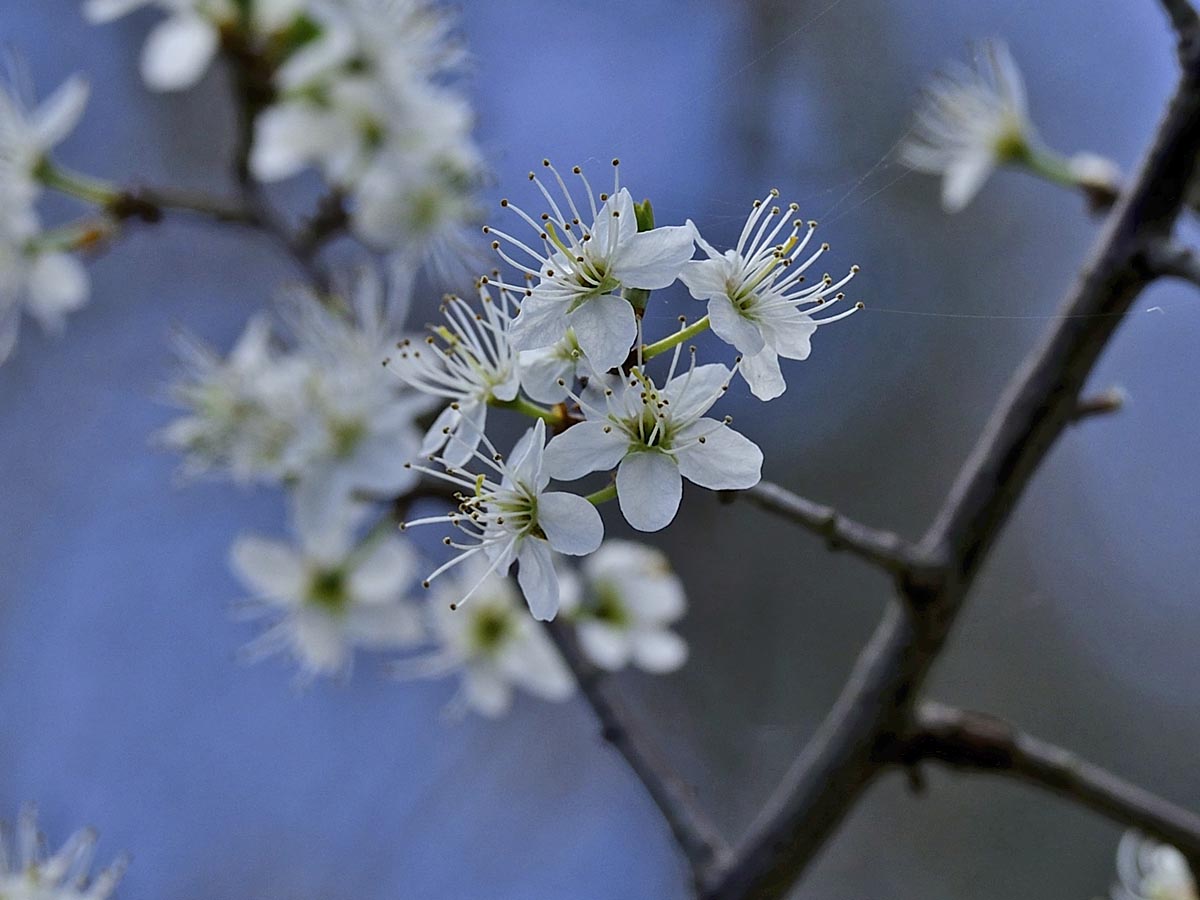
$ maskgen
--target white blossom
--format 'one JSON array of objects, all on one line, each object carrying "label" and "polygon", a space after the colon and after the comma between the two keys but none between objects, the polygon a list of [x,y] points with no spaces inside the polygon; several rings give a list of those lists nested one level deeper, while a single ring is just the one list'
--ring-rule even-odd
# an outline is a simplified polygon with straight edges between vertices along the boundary
[{"label": "white blossom", "polygon": [[360,543],[355,541],[355,532],[369,510],[364,504],[343,505],[334,516],[324,515],[318,520],[295,516],[298,546],[256,536],[240,536],[231,550],[231,564],[238,578],[253,592],[249,612],[275,619],[273,625],[247,647],[251,659],[286,650],[298,660],[306,677],[341,673],[349,668],[354,647],[378,649],[411,647],[420,641],[423,633],[419,613],[405,595],[417,578],[417,557],[410,547],[384,523],[388,531],[375,531]]},{"label": "white blossom", "polygon": [[464,466],[471,458],[486,427],[488,404],[513,401],[520,391],[515,353],[509,344],[508,333],[512,320],[507,291],[501,288],[499,303],[495,302],[487,286],[479,286],[481,312],[477,312],[460,297],[448,296],[441,309],[445,325],[430,326],[431,335],[418,344],[406,339],[400,342],[397,354],[389,361],[390,367],[403,381],[415,389],[449,402],[426,433],[419,453],[426,457],[444,448],[442,456],[451,467]]},{"label": "white blossom", "polygon": [[570,608],[565,607],[576,627],[581,647],[594,664],[608,670],[618,670],[632,663],[648,672],[663,673],[678,669],[687,659],[687,644],[670,628],[686,611],[686,599],[682,584],[662,552],[643,544],[621,540],[606,540],[597,551],[582,562],[584,586],[577,604]]},{"label": "white blossom", "polygon": [[[589,554],[599,547],[603,537],[603,524],[597,509],[583,497],[567,492],[546,491],[550,478],[543,463],[546,424],[540,419],[520,439],[507,459],[497,452],[485,435],[481,438],[491,456],[474,451],[475,460],[491,471],[475,474],[444,464],[445,472],[418,466],[414,467],[460,488],[458,511],[408,522],[402,527],[448,522],[462,534],[458,542],[447,537],[443,542],[460,552],[428,576],[426,585],[445,572],[480,553],[489,561],[488,572],[506,573],[514,561],[519,563],[518,582],[535,619],[552,620],[560,606],[560,588],[552,551],[577,556]],[[459,606],[472,595],[474,587],[455,600]]]},{"label": "white blossom", "polygon": [[1174,847],[1154,841],[1135,831],[1124,833],[1118,846],[1117,857],[1118,881],[1111,890],[1111,900],[1196,900],[1200,897],[1195,879],[1183,855]]},{"label": "white blossom", "polygon": [[0,824],[0,898],[7,900],[105,900],[111,896],[123,874],[126,864],[125,859],[120,859],[93,878],[90,873],[97,836],[92,829],[78,831],[54,854],[46,856],[44,840],[37,828],[35,807],[28,805],[22,808],[14,834],[9,828]]},{"label": "white blossom", "polygon": [[48,333],[61,332],[66,314],[83,306],[89,293],[88,274],[77,258],[66,252],[51,235],[43,235],[35,204],[41,193],[39,174],[50,150],[72,131],[82,115],[89,93],[88,83],[77,76],[67,80],[42,103],[32,108],[13,91],[0,85],[0,364],[8,357],[16,343],[22,309],[32,315]]},{"label": "white blossom", "polygon": [[[619,183],[619,161],[613,160],[614,178],[612,194],[599,194],[600,205],[580,167],[572,167],[584,186],[587,204],[581,211],[559,172],[545,159],[542,164],[553,176],[565,201],[561,206],[535,173],[528,173],[550,208],[538,221],[507,200],[500,201],[534,229],[540,248],[489,226],[483,230],[498,237],[492,245],[504,260],[533,281],[535,286],[509,285],[525,296],[512,333],[513,345],[523,351],[555,345],[571,327],[580,347],[594,368],[602,372],[623,363],[637,337],[637,320],[631,303],[621,294],[626,289],[662,289],[673,283],[694,252],[693,226],[666,226],[639,233],[632,195]],[[503,241],[517,252],[516,258],[503,248]]]},{"label": "white blossom", "polygon": [[677,346],[667,378],[660,389],[640,367],[599,382],[601,386],[580,396],[572,394],[587,418],[554,438],[546,450],[546,468],[552,478],[571,481],[592,472],[617,469],[616,488],[619,504],[626,521],[636,529],[650,532],[665,528],[675,517],[682,497],[682,478],[712,490],[744,489],[759,483],[763,456],[756,444],[728,427],[731,418],[719,421],[704,415],[727,390],[732,372],[722,364],[695,365],[694,356],[686,372],[675,374],[680,354]]},{"label": "white blossom", "polygon": [[[107,23],[144,7],[153,6],[167,14],[149,33],[141,56],[141,74],[147,86],[158,91],[182,90],[194,85],[203,77],[219,49],[222,29],[239,27],[242,23],[238,0],[86,0],[83,6],[84,17],[92,24]],[[249,4],[250,12],[249,23],[254,30],[266,34],[281,30],[299,14],[305,0],[254,0]]]},{"label": "white blossom", "polygon": [[696,240],[709,259],[686,262],[680,276],[694,298],[707,301],[710,324],[716,334],[743,354],[740,372],[756,397],[767,401],[781,395],[786,388],[778,357],[805,360],[811,351],[810,339],[820,325],[836,321],[855,311],[858,306],[839,315],[818,319],[811,314],[845,299],[839,291],[859,270],[856,265],[837,283],[826,273],[815,284],[807,285],[805,273],[830,247],[824,243],[802,259],[818,224],[795,218],[798,206],[792,203],[785,216],[779,206],[771,204],[779,192],[773,189],[764,200],[756,201],[734,248],[721,253],[696,233]]},{"label": "white blossom", "polygon": [[[462,687],[450,710],[471,709],[494,719],[510,709],[515,687],[547,700],[560,701],[572,695],[575,686],[573,677],[543,628],[525,613],[511,579],[495,573],[484,557],[478,556],[466,562],[458,572],[437,584],[427,610],[428,629],[437,647],[430,652],[397,662],[394,669],[399,676],[434,678],[459,673]],[[474,590],[470,604],[458,605],[458,598]]]},{"label": "white blossom", "polygon": [[521,387],[534,400],[544,403],[559,403],[568,397],[568,390],[578,379],[591,377],[596,374],[583,354],[573,330],[569,327],[562,337],[552,345],[535,350],[520,351],[518,358]]},{"label": "white blossom", "polygon": [[182,333],[175,342],[182,370],[170,389],[171,399],[189,412],[166,427],[158,436],[164,445],[184,454],[184,472],[195,475],[215,469],[228,470],[236,482],[277,481],[297,471],[303,462],[303,449],[298,442],[299,424],[307,414],[304,403],[305,386],[313,375],[308,361],[272,346],[270,321],[262,315],[253,317],[226,359],[196,337]]},{"label": "white blossom", "polygon": [[1026,158],[1039,142],[1028,112],[1024,81],[1004,42],[990,40],[980,47],[981,59],[973,69],[959,64],[936,79],[928,88],[926,100],[918,112],[911,133],[901,148],[901,159],[908,167],[943,176],[942,202],[949,213],[964,209],[997,165]]}]

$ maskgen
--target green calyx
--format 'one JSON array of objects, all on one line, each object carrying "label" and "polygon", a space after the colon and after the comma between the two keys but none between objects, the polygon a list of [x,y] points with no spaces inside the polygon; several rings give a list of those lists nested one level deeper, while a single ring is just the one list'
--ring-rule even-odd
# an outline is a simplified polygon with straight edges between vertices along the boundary
[{"label": "green calyx", "polygon": [[312,574],[305,599],[310,604],[319,608],[332,615],[342,615],[346,610],[350,601],[345,570],[338,568],[318,570]]}]

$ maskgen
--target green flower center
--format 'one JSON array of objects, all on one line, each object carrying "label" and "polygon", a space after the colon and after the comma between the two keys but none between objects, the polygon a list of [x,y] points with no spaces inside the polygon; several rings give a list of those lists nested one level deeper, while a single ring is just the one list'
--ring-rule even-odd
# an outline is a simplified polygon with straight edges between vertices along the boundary
[{"label": "green flower center", "polygon": [[514,628],[511,614],[505,609],[493,607],[484,607],[475,611],[470,633],[472,645],[479,651],[485,653],[494,653],[512,635]]},{"label": "green flower center", "polygon": [[341,569],[316,570],[311,576],[306,597],[307,602],[322,609],[333,616],[343,614],[350,603],[346,573]]}]

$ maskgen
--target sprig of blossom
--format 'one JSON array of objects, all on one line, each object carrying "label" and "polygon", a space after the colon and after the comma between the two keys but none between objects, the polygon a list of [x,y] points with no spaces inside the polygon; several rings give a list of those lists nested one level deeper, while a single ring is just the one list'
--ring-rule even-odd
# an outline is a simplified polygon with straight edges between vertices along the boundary
[{"label": "sprig of blossom", "polygon": [[[426,612],[429,632],[437,648],[395,663],[394,672],[401,677],[440,678],[458,673],[462,686],[449,711],[474,710],[493,719],[510,710],[515,687],[550,701],[562,701],[574,693],[575,683],[572,675],[543,628],[527,616],[511,580],[498,574],[483,556],[471,558],[458,571],[436,585]],[[473,591],[471,603],[459,607],[459,598]]]},{"label": "sprig of blossom", "polygon": [[659,673],[674,671],[685,663],[688,652],[687,643],[669,627],[686,612],[686,598],[682,584],[662,552],[646,545],[622,540],[606,540],[599,549],[582,562],[583,584],[578,596],[566,611],[577,630],[581,648],[596,665],[608,670],[618,670],[632,663],[645,671]]},{"label": "sprig of blossom", "polygon": [[554,479],[575,480],[591,472],[617,470],[615,485],[620,508],[627,522],[636,529],[649,532],[665,528],[675,517],[682,497],[682,478],[714,491],[750,488],[760,480],[763,455],[756,444],[728,427],[732,419],[715,420],[704,415],[727,391],[733,372],[722,364],[696,365],[693,351],[687,369],[677,375],[681,346],[677,346],[664,383],[660,388],[640,366],[600,381],[598,390],[571,395],[586,418],[553,439],[546,451],[546,469]]},{"label": "sprig of blossom", "polygon": [[[765,199],[755,201],[735,247],[722,253],[696,233],[696,240],[709,259],[686,262],[679,276],[695,299],[708,302],[707,314],[715,334],[743,354],[739,371],[757,398],[770,401],[787,389],[778,358],[806,360],[811,351],[810,339],[820,325],[838,321],[862,307],[861,303],[840,314],[817,319],[812,314],[845,299],[840,291],[859,270],[853,265],[847,275],[835,282],[827,272],[815,284],[807,285],[805,273],[830,248],[826,242],[804,257],[818,223],[795,218],[799,205],[791,203],[786,214],[773,202],[780,193],[773,188]],[[790,230],[780,239],[790,220]]]},{"label": "sprig of blossom", "polygon": [[1118,881],[1113,887],[1110,894],[1112,900],[1199,900],[1197,884],[1185,858],[1176,848],[1153,840],[1135,831],[1129,831],[1122,836],[1117,853],[1117,865]]},{"label": "sprig of blossom", "polygon": [[[694,231],[691,225],[659,227],[639,232],[632,194],[620,185],[618,160],[613,159],[613,193],[596,196],[579,166],[572,170],[582,183],[587,205],[581,210],[562,177],[548,159],[542,163],[560,189],[564,201],[561,206],[534,171],[527,176],[537,187],[549,208],[538,220],[507,200],[500,201],[535,231],[540,248],[488,225],[484,231],[497,237],[491,244],[503,259],[534,283],[505,286],[525,296],[511,335],[514,347],[522,351],[554,346],[571,328],[580,348],[595,369],[602,371],[622,364],[638,335],[635,310],[623,293],[628,289],[653,290],[667,287],[677,279],[684,263],[694,254]],[[506,243],[516,251],[517,258],[503,248]]]},{"label": "sprig of blossom", "polygon": [[998,165],[1021,165],[1050,181],[1087,190],[1115,192],[1119,174],[1115,164],[1092,153],[1082,153],[1066,160],[1044,146],[1030,117],[1024,80],[1006,45],[997,39],[981,43],[974,68],[957,63],[930,84],[911,131],[900,147],[900,160],[912,169],[943,176],[942,203],[947,212],[958,212],[967,205]]},{"label": "sprig of blossom", "polygon": [[43,329],[52,333],[61,331],[65,315],[86,303],[90,282],[83,266],[53,234],[43,232],[35,205],[42,192],[41,173],[49,151],[69,135],[81,117],[90,91],[86,82],[78,77],[71,77],[37,107],[25,102],[15,90],[0,84],[0,364],[8,357],[16,343],[22,308],[38,320]]},{"label": "sprig of blossom", "polygon": [[333,516],[326,511],[318,521],[296,515],[297,546],[256,536],[243,536],[232,546],[231,564],[237,577],[254,593],[248,612],[274,619],[274,624],[246,648],[252,659],[282,651],[288,651],[300,662],[304,676],[329,675],[347,671],[355,648],[392,649],[413,647],[424,636],[419,614],[406,595],[417,579],[417,557],[408,544],[397,536],[378,529],[359,542],[355,535],[370,509],[364,505],[344,505]]},{"label": "sprig of blossom", "polygon": [[21,809],[15,832],[0,823],[0,898],[7,900],[106,900],[112,895],[124,872],[126,859],[119,859],[93,878],[90,873],[97,836],[92,829],[77,831],[52,855],[46,856],[44,839],[37,829],[36,810],[31,804]]},{"label": "sprig of blossom", "polygon": [[[551,479],[543,463],[546,436],[545,422],[541,419],[519,440],[506,460],[483,434],[482,440],[491,456],[475,451],[471,455],[486,471],[476,474],[448,464],[444,457],[434,459],[445,471],[419,466],[412,467],[459,488],[457,512],[405,522],[403,528],[431,524],[448,524],[460,531],[461,539],[444,538],[444,544],[460,552],[426,577],[426,586],[443,573],[481,553],[489,562],[488,572],[506,573],[514,562],[519,562],[518,582],[535,619],[552,620],[560,606],[560,588],[552,551],[573,556],[589,555],[599,547],[603,537],[603,523],[597,510],[587,499],[572,493],[546,490]],[[454,601],[456,606],[466,602],[483,580]]]}]

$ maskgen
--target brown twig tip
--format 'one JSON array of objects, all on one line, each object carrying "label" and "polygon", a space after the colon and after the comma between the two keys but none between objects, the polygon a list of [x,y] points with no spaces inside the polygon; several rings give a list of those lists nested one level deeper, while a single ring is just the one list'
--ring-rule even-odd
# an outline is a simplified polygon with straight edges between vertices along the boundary
[{"label": "brown twig tip", "polygon": [[1128,399],[1126,392],[1119,387],[1114,386],[1098,394],[1082,398],[1077,402],[1072,417],[1072,422],[1079,422],[1093,417],[1113,414],[1122,410]]}]

